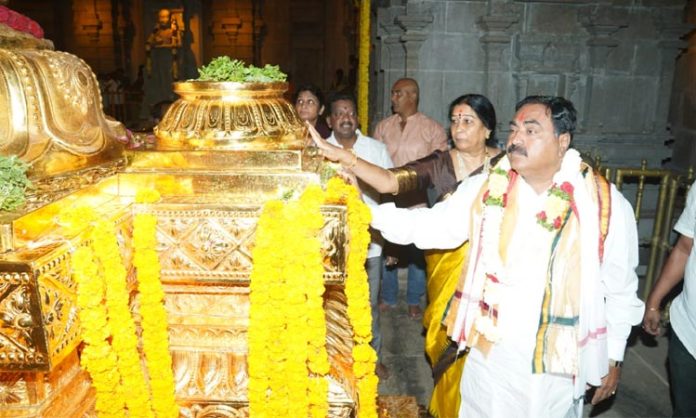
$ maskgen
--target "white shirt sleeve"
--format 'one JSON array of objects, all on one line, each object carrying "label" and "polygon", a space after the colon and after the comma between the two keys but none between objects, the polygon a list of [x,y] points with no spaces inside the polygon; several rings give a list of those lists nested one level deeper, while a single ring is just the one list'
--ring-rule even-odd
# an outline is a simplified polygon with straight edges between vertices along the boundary
[{"label": "white shirt sleeve", "polygon": [[604,261],[600,268],[601,281],[605,298],[605,312],[607,320],[608,350],[609,359],[623,361],[626,342],[633,325],[637,324],[642,320],[644,309],[644,304],[637,296],[638,279],[635,270],[638,264],[638,236],[633,209],[630,204],[612,184],[611,189],[611,210],[609,230],[605,243]]},{"label": "white shirt sleeve", "polygon": [[393,203],[387,203],[371,209],[373,217],[371,225],[382,232],[383,237],[391,242],[404,245],[413,243],[420,249],[445,249],[456,248],[468,239],[471,206],[486,178],[482,173],[465,180],[448,199],[435,205],[431,208],[396,208]]},{"label": "white shirt sleeve", "polygon": [[688,194],[685,208],[674,227],[674,230],[683,235],[689,238],[694,238],[694,232],[696,228],[696,188],[693,184]]}]

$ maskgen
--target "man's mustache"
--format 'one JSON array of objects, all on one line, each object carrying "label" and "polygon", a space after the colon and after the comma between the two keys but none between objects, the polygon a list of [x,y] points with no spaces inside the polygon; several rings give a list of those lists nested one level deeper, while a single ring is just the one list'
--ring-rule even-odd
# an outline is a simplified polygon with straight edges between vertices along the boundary
[{"label": "man's mustache", "polygon": [[513,144],[511,144],[511,145],[507,147],[506,152],[509,154],[517,153],[521,155],[526,157],[527,156],[527,152],[525,148],[521,146]]}]

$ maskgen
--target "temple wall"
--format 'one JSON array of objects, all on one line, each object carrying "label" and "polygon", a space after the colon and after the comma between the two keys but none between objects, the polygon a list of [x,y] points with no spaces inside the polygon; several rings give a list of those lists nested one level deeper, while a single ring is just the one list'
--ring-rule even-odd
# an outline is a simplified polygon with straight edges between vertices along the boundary
[{"label": "temple wall", "polygon": [[669,107],[677,55],[685,45],[679,38],[691,30],[682,17],[686,0],[570,0],[560,1],[538,0],[480,0],[476,1],[381,1],[376,6],[377,29],[375,47],[374,75],[377,82],[371,120],[378,120],[390,113],[389,88],[397,78],[407,75],[417,79],[421,87],[421,110],[444,123],[449,102],[463,93],[482,93],[489,97],[498,111],[498,140],[506,139],[507,123],[513,116],[515,102],[530,94],[562,95],[572,100],[579,111],[579,129],[574,141],[576,147],[591,154],[600,154],[606,163],[613,165],[638,165],[644,157],[652,167],[658,166],[673,153],[665,144],[673,135],[668,129]]}]

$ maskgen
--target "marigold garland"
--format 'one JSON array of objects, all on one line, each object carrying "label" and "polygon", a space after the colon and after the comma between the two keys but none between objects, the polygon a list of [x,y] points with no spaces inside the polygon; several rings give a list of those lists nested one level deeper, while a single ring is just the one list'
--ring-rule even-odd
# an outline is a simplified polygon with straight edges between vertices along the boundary
[{"label": "marigold garland", "polygon": [[[134,252],[133,263],[137,270],[137,275],[142,323],[142,332],[143,348],[150,378],[151,394],[154,411],[159,418],[175,418],[179,416],[179,408],[175,400],[175,388],[171,355],[169,351],[168,328],[167,316],[163,301],[164,295],[160,279],[160,264],[158,254],[156,250],[156,229],[157,219],[153,214],[139,213],[134,218],[133,242]],[[160,197],[156,191],[139,191],[136,195],[136,201],[143,202],[154,202]]]},{"label": "marigold garland", "polygon": [[368,228],[371,217],[369,209],[362,201],[357,189],[347,184],[341,178],[335,177],[327,181],[326,202],[336,204],[345,204],[347,208],[347,219],[349,234],[349,245],[345,291],[348,302],[347,312],[354,334],[353,361],[353,371],[358,381],[357,385],[360,408],[360,418],[377,416],[377,402],[378,379],[374,372],[377,359],[375,351],[369,344],[372,339],[371,328],[371,316],[368,279],[364,266],[370,241],[370,236]]},{"label": "marigold garland", "polygon": [[[147,264],[148,268],[139,270],[141,306],[141,314],[143,318],[143,344],[151,379],[149,389],[141,366],[136,330],[129,306],[129,295],[126,284],[126,273],[112,222],[99,219],[88,236],[91,245],[79,248],[72,255],[72,273],[77,284],[77,297],[82,338],[85,344],[81,359],[82,366],[90,373],[97,395],[95,410],[100,417],[125,417],[124,405],[128,410],[127,415],[133,417],[154,417],[153,408],[159,417],[178,417],[178,406],[174,403],[173,379],[167,341],[166,312],[163,319],[162,297],[158,298],[160,307],[154,307],[146,301],[155,299],[152,295],[163,295],[159,281],[159,264],[152,261],[149,251],[155,243],[154,226],[150,229],[136,225],[134,232],[135,258]],[[59,221],[72,232],[82,229],[96,218],[94,210],[88,207],[77,207],[61,213]],[[163,377],[165,365],[169,364],[170,386]],[[159,196],[145,193],[140,198],[150,201],[156,200]],[[165,347],[168,363],[156,357],[162,355],[160,347]],[[161,340],[161,327],[165,331],[164,345]],[[134,223],[139,224],[137,215]],[[156,345],[155,350],[147,348]],[[149,276],[143,280],[142,274]],[[168,397],[162,393],[172,393]]]},{"label": "marigold garland", "polygon": [[353,371],[356,377],[360,417],[376,417],[376,403],[378,379],[374,373],[376,354],[369,344],[372,338],[368,283],[364,265],[370,240],[368,229],[370,213],[356,189],[337,178],[328,181],[325,193],[317,186],[309,186],[298,200],[285,203],[275,200],[266,203],[257,224],[250,288],[250,318],[248,332],[249,354],[248,358],[250,415],[257,417],[272,416],[302,416],[325,417],[328,411],[328,387],[324,376],[330,371],[326,349],[326,327],[323,308],[324,286],[320,242],[317,236],[324,221],[319,208],[322,203],[347,205],[350,248],[348,254],[345,290],[348,301],[347,311],[354,332]]},{"label": "marigold garland", "polygon": [[320,211],[323,195],[319,186],[309,186],[298,200],[285,203],[276,200],[267,202],[258,221],[253,255],[254,263],[250,286],[250,318],[248,330],[249,403],[251,416],[301,416],[324,417],[328,414],[328,384],[325,377],[329,370],[328,356],[325,348],[326,330],[323,307],[324,284],[320,242],[317,236],[323,222]]},{"label": "marigold garland", "polygon": [[358,80],[358,90],[357,94],[359,122],[364,133],[368,131],[369,115],[368,99],[369,93],[369,70],[370,48],[370,8],[371,10],[370,0],[360,0],[359,13],[359,21]]},{"label": "marigold garland", "polygon": [[90,375],[96,394],[95,411],[100,418],[121,417],[125,416],[123,391],[121,387],[116,354],[107,340],[111,334],[107,317],[107,308],[103,303],[105,292],[104,282],[99,277],[98,267],[94,260],[94,254],[90,247],[86,246],[78,248],[73,254],[71,260],[73,277],[77,285],[77,294],[78,316],[80,322],[82,339],[85,345],[80,360],[82,366]]},{"label": "marigold garland", "polygon": [[122,260],[120,251],[112,222],[103,219],[97,222],[92,232],[92,247],[101,266],[106,292],[105,298],[108,314],[109,328],[112,334],[111,346],[116,354],[124,394],[129,394],[125,398],[130,417],[153,417],[148,386],[141,365],[135,324],[130,311],[129,300],[129,295],[126,285],[126,279],[127,273]]},{"label": "marigold garland", "polygon": [[[336,177],[328,181],[326,193],[317,186],[309,186],[298,200],[287,203],[272,200],[266,204],[258,223],[250,292],[249,359],[249,391],[250,413],[258,417],[279,415],[325,417],[328,413],[328,383],[325,377],[329,370],[323,302],[323,266],[318,233],[323,224],[320,208],[322,203],[347,205],[350,249],[348,254],[345,290],[348,301],[347,311],[354,332],[353,371],[356,377],[360,417],[376,417],[377,378],[374,372],[376,354],[369,344],[372,338],[368,283],[364,265],[370,239],[368,228],[370,214],[356,189]],[[128,405],[130,416],[151,416],[152,410],[160,417],[178,417],[178,409],[174,396],[175,390],[168,345],[167,318],[163,303],[164,293],[159,279],[160,267],[156,249],[156,218],[148,214],[137,214],[134,220],[133,244],[135,251],[133,263],[137,269],[143,332],[143,346],[150,377],[152,409],[145,397],[132,396],[146,391],[147,386],[134,366],[133,346],[137,344],[129,311],[124,269],[112,227],[106,220],[98,222],[93,234],[94,248],[98,251],[109,290],[105,299],[104,281],[92,279],[100,276],[92,248],[79,248],[73,255],[73,273],[78,284],[78,302],[85,344],[81,361],[92,377],[97,394],[97,411],[100,417],[124,416],[124,392],[129,394]],[[136,200],[140,202],[154,202],[160,198],[156,191],[139,191]],[[69,225],[73,227],[78,218],[95,219],[83,210],[67,216]],[[112,330],[116,331],[111,345],[107,342]],[[291,254],[285,250],[291,247],[296,250]],[[126,391],[118,384],[122,378]],[[122,322],[116,322],[119,318],[129,318]]]}]

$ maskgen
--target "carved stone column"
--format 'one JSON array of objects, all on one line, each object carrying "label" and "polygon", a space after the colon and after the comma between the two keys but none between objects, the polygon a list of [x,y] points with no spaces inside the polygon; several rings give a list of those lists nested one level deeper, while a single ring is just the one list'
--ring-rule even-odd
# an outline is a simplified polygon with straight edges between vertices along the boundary
[{"label": "carved stone column", "polygon": [[654,121],[658,124],[666,126],[668,122],[668,116],[670,103],[670,99],[674,77],[676,58],[688,46],[687,42],[679,39],[695,28],[693,24],[682,23],[681,19],[663,14],[656,14],[653,18],[659,37],[658,45],[660,58],[659,83],[656,112]]},{"label": "carved stone column", "polygon": [[579,15],[579,21],[589,34],[590,36],[586,43],[590,51],[590,71],[594,72],[598,69],[602,69],[606,67],[607,59],[612,50],[619,45],[619,41],[612,36],[621,29],[628,26],[628,17],[620,12],[612,13],[611,10],[605,11],[600,14],[597,9],[588,9]]},{"label": "carved stone column", "polygon": [[519,7],[513,4],[497,3],[491,5],[488,14],[481,16],[477,22],[483,33],[480,39],[485,53],[484,91],[487,96],[496,103],[506,103],[502,95],[509,82],[507,75],[510,71],[510,56],[512,36],[511,29],[519,20],[521,14]]},{"label": "carved stone column", "polygon": [[404,33],[401,35],[400,40],[403,44],[406,55],[406,74],[412,77],[419,67],[419,54],[423,43],[428,37],[427,27],[433,22],[434,18],[430,6],[425,6],[419,3],[415,3],[409,2],[406,7],[406,13],[396,17],[395,21],[402,29]]},{"label": "carved stone column", "polygon": [[396,23],[395,15],[400,12],[394,13],[394,9],[379,8],[377,15],[377,37],[375,56],[378,57],[376,63],[378,64],[376,81],[373,85],[376,90],[377,105],[371,114],[374,124],[389,114],[390,104],[390,100],[389,89],[395,80],[405,75],[405,63],[406,53],[400,38],[403,32],[402,28]]},{"label": "carved stone column", "polygon": [[583,26],[590,36],[586,42],[589,50],[589,67],[585,72],[587,76],[586,87],[581,107],[582,114],[586,115],[582,119],[582,126],[585,128],[592,128],[593,122],[589,106],[592,102],[592,94],[594,82],[594,74],[599,74],[604,73],[607,66],[607,60],[609,55],[619,44],[619,40],[614,36],[619,30],[628,26],[628,17],[620,12],[616,12],[610,8],[603,9],[602,13],[599,13],[597,8],[593,9],[588,8],[579,12],[578,17],[578,22]]}]

